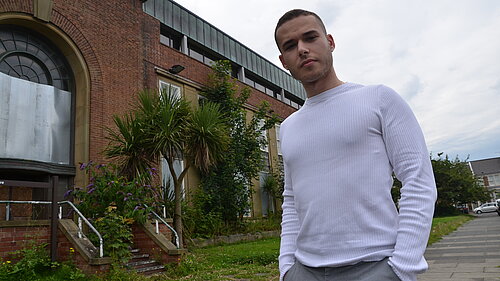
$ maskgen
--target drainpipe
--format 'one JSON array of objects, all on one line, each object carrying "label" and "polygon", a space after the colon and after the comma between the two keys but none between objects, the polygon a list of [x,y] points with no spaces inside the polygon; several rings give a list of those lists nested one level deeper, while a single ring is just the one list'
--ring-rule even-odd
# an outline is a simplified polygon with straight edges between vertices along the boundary
[{"label": "drainpipe", "polygon": [[57,248],[58,218],[58,206],[56,198],[56,192],[58,184],[58,177],[59,176],[55,175],[51,177],[52,192],[51,213],[51,237],[50,241],[51,247],[51,261],[54,262],[57,260]]}]

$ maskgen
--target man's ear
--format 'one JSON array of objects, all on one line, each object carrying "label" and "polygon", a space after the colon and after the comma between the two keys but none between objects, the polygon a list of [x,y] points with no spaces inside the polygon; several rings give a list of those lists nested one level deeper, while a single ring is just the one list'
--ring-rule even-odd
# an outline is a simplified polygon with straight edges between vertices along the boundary
[{"label": "man's ear", "polygon": [[332,35],[331,34],[327,34],[327,36],[326,34],[327,40],[329,44],[331,52],[333,52],[335,48],[335,43]]},{"label": "man's ear", "polygon": [[288,67],[285,62],[282,55],[279,55],[279,58],[283,66],[287,71],[288,69]]}]

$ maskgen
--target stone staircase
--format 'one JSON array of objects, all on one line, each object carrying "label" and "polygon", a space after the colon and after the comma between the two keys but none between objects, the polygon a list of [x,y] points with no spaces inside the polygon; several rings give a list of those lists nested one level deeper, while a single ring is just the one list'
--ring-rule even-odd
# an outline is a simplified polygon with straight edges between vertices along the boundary
[{"label": "stone staircase", "polygon": [[153,275],[160,274],[166,270],[163,265],[157,261],[151,258],[149,254],[145,253],[140,253],[140,249],[131,249],[132,256],[126,266],[129,270],[134,271],[141,274],[148,275]]}]

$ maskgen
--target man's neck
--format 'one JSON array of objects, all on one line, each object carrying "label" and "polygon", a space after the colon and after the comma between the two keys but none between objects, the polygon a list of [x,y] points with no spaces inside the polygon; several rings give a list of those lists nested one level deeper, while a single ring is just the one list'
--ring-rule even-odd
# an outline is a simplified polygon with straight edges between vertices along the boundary
[{"label": "man's neck", "polygon": [[325,91],[332,89],[345,83],[339,79],[338,78],[335,74],[336,73],[332,73],[332,75],[327,79],[319,80],[314,82],[308,83],[302,83],[305,90],[307,94],[307,97],[310,98]]}]

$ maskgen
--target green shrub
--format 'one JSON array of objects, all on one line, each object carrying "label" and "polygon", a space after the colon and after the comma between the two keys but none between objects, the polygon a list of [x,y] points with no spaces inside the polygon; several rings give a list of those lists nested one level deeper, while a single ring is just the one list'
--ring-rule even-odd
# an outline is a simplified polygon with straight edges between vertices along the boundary
[{"label": "green shrub", "polygon": [[146,184],[151,177],[151,174],[155,174],[155,170],[151,169],[147,174],[142,174],[132,180],[120,175],[118,169],[112,165],[107,166],[101,164],[95,165],[91,162],[80,165],[80,169],[85,171],[90,177],[90,182],[85,188],[75,187],[73,194],[74,198],[79,202],[78,207],[83,214],[88,218],[96,219],[105,216],[109,206],[115,206],[116,213],[121,216],[133,219],[140,222],[145,222],[150,209],[144,207],[144,203],[150,206],[151,208],[156,206],[156,200],[159,189],[159,187]]},{"label": "green shrub", "polygon": [[281,214],[269,213],[268,218],[249,219],[228,223],[224,222],[222,215],[212,210],[206,206],[206,203],[211,201],[211,195],[207,194],[202,191],[198,191],[193,195],[191,204],[187,204],[183,208],[184,235],[188,238],[212,238],[217,236],[226,235],[246,233],[253,233],[267,231],[279,230],[281,226]]},{"label": "green shrub", "polygon": [[192,204],[187,204],[183,208],[184,227],[185,231],[184,235],[190,238],[200,237],[205,238],[213,237],[221,234],[224,228],[224,223],[221,214],[213,211],[207,211],[205,207],[206,202],[210,200],[210,195],[209,195],[201,191],[195,193],[193,197]]},{"label": "green shrub", "polygon": [[[130,225],[136,221],[143,223],[152,209],[156,207],[160,188],[147,184],[156,173],[155,169],[150,169],[148,173],[139,175],[134,179],[130,180],[125,177],[120,175],[119,170],[115,166],[95,165],[91,162],[80,165],[80,169],[85,171],[90,177],[90,182],[88,186],[84,188],[75,188],[73,195],[75,199],[79,202],[77,206],[84,215],[91,220],[95,227],[103,237],[104,249],[104,254],[113,258],[115,262],[122,263],[127,261],[131,255],[129,249],[132,239],[132,233]],[[89,232],[88,236],[94,245],[98,245],[98,238],[93,232]]]},{"label": "green shrub", "polygon": [[16,262],[12,262],[11,260],[3,261],[0,267],[0,277],[4,280],[32,280],[39,273],[50,270],[53,267],[57,267],[58,263],[52,263],[45,248],[47,245],[46,243],[37,245],[33,242],[26,248],[13,252],[13,260],[19,260]]},{"label": "green shrub", "polygon": [[461,212],[455,207],[451,205],[436,204],[434,213],[434,217],[439,217],[456,216],[461,214]]},{"label": "green shrub", "polygon": [[0,280],[10,281],[31,280],[29,281],[42,280],[76,280],[78,281],[89,280],[84,274],[71,263],[64,263],[52,262],[46,248],[48,243],[38,244],[33,241],[27,244],[29,245],[25,248],[12,253],[13,259],[18,261],[7,260],[0,262]]},{"label": "green shrub", "polygon": [[252,220],[244,221],[244,232],[247,233],[253,233],[267,231],[271,231],[280,230],[281,228],[281,214],[279,214],[269,213],[268,217],[266,218],[261,218]]},{"label": "green shrub", "polygon": [[[128,261],[131,255],[129,248],[132,240],[132,231],[130,225],[133,221],[115,213],[117,208],[113,206],[109,206],[107,211],[104,216],[96,220],[95,225],[102,235],[103,240],[105,241],[104,246],[104,252],[108,255],[115,261],[120,263],[124,263]],[[96,235],[89,235],[95,246],[98,242]]]}]

